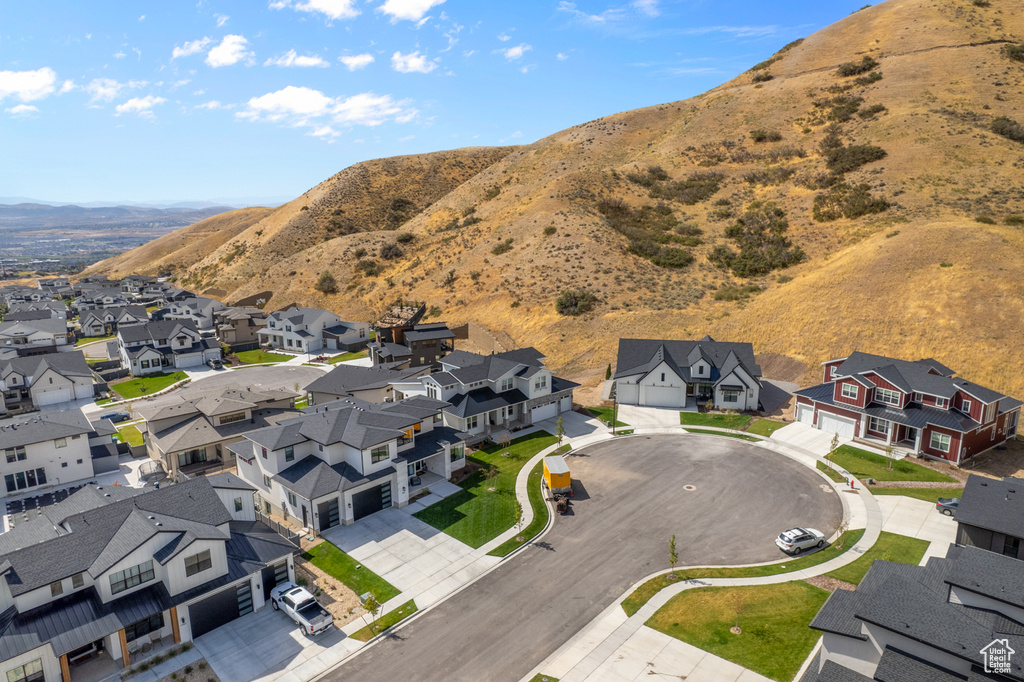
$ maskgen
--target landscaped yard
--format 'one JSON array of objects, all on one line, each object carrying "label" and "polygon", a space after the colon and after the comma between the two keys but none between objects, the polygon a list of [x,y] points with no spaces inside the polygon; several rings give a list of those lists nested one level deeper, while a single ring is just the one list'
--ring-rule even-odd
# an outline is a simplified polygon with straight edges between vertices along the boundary
[{"label": "landscaped yard", "polygon": [[[586,409],[593,414],[605,424],[609,425],[613,417],[613,408],[605,406],[586,407]],[[629,426],[628,424],[620,420],[616,419],[615,427],[620,427]]]},{"label": "landscaped yard", "polygon": [[[482,467],[458,484],[463,490],[415,514],[416,517],[476,549],[513,526],[515,515],[515,481],[520,470],[535,454],[557,442],[557,438],[541,430],[515,439],[508,446],[490,445],[468,456],[468,460]],[[490,467],[494,467],[496,476],[489,480],[485,474]]]},{"label": "landscaped yard", "polygon": [[328,361],[329,364],[336,364],[340,362],[358,359],[368,357],[368,350],[360,350],[362,351],[349,352],[331,357]]},{"label": "landscaped yard", "polygon": [[687,412],[680,412],[680,422],[682,425],[705,426],[733,429],[740,429],[745,426],[752,420],[752,416],[741,414],[713,413]]},{"label": "landscaped yard", "polygon": [[370,591],[379,603],[384,603],[399,594],[399,590],[364,566],[357,568],[360,564],[330,542],[325,541],[306,551],[302,557],[344,584],[359,596]]},{"label": "landscaped yard", "polygon": [[[674,597],[647,621],[646,625],[774,680],[791,682],[821,635],[807,626],[829,596],[829,592],[802,581],[794,581],[781,584],[735,587],[706,587],[687,590]],[[741,633],[736,635],[729,629],[739,626]]]},{"label": "landscaped yard", "polygon": [[[538,462],[528,475],[528,497],[534,516],[530,524],[526,526],[518,536],[512,538],[491,551],[488,555],[503,557],[507,555],[536,536],[547,524],[549,513],[548,507],[544,502],[541,484],[543,462]],[[522,541],[518,540],[519,536],[523,538]]]},{"label": "landscaped yard", "polygon": [[904,459],[895,459],[891,461],[892,471],[888,471],[889,458],[847,445],[842,445],[831,456],[834,462],[859,478],[872,478],[882,481],[918,481],[958,483],[955,479],[929,468]]},{"label": "landscaped yard", "polygon": [[249,364],[272,363],[283,362],[294,358],[290,355],[274,353],[257,349],[256,350],[242,351],[234,354],[242,364]]},{"label": "landscaped yard", "polygon": [[768,437],[775,431],[787,425],[786,423],[769,419],[758,419],[750,424],[746,430],[749,433],[760,435]]},{"label": "landscaped yard", "polygon": [[933,503],[937,502],[938,498],[950,498],[961,497],[963,493],[964,488],[886,488],[870,487],[870,492],[875,495],[901,495]]},{"label": "landscaped yard", "polygon": [[110,385],[110,389],[116,393],[123,399],[135,398],[145,395],[151,395],[187,378],[186,373],[180,370],[170,373],[164,373],[149,375]]},{"label": "landscaped yard", "polygon": [[365,642],[369,641],[372,637],[415,613],[418,609],[414,601],[410,600],[397,608],[396,610],[379,614],[377,621],[372,631],[370,626],[366,626],[352,634],[351,637],[357,640]]},{"label": "landscaped yard", "polygon": [[817,469],[823,472],[836,483],[843,483],[847,482],[846,478],[841,474],[831,467],[819,461],[816,464]]},{"label": "landscaped yard", "polygon": [[133,446],[139,446],[144,445],[144,440],[143,435],[139,429],[134,425],[129,425],[118,428],[119,440],[126,442]]},{"label": "landscaped yard", "polygon": [[761,566],[713,568],[694,568],[675,570],[676,580],[670,580],[667,573],[657,576],[640,585],[633,593],[622,602],[622,606],[627,615],[632,616],[660,590],[676,582],[700,578],[743,578],[768,576],[806,569],[833,559],[849,549],[858,542],[863,535],[864,529],[845,531],[841,538],[841,542],[836,542],[818,551],[771,564]]},{"label": "landscaped yard", "polygon": [[929,545],[927,541],[882,531],[877,542],[855,561],[827,574],[828,576],[854,584],[858,584],[870,567],[874,560],[878,559],[914,565],[919,564]]},{"label": "landscaped yard", "polygon": [[86,344],[104,340],[109,340],[115,338],[112,334],[111,336],[95,337],[86,337],[77,339],[75,343],[75,348]]},{"label": "landscaped yard", "polygon": [[735,433],[718,431],[707,429],[695,428],[687,427],[685,432],[690,433],[708,434],[711,435],[729,437],[750,441],[760,441],[761,439],[756,437],[740,433]]}]

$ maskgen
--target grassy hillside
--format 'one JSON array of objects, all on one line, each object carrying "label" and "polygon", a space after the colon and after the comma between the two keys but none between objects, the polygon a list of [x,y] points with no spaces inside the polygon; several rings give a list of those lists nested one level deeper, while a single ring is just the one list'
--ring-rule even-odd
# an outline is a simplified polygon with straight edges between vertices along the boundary
[{"label": "grassy hillside", "polygon": [[[443,183],[424,183],[428,154],[412,168],[403,158],[355,165],[218,246],[181,276],[186,285],[226,288],[235,297],[272,288],[279,303],[295,300],[364,318],[398,297],[428,300],[453,324],[471,319],[545,350],[555,368],[593,384],[599,380],[620,336],[702,337],[753,341],[756,351],[789,357],[810,367],[806,381],[818,380],[817,362],[857,349],[906,357],[934,356],[969,378],[1024,397],[1024,376],[1001,370],[1021,353],[1024,277],[1019,256],[1024,238],[1024,142],[1024,133],[999,117],[1024,120],[1024,66],[1018,46],[1024,39],[1024,8],[1017,2],[994,0],[980,7],[971,0],[890,0],[839,21],[721,86],[694,98],[597,119],[517,149],[444,151],[446,163],[468,165]],[[564,317],[554,309],[561,292],[586,289],[597,298],[592,312]],[[325,270],[336,276],[340,291],[330,295],[314,290],[317,275]],[[116,258],[96,269],[121,267]]]}]

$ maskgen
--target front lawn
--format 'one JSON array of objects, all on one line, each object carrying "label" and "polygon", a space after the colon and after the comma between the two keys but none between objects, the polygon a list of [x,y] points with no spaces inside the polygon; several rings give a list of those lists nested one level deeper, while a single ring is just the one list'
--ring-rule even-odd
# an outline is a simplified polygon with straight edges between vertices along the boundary
[{"label": "front lawn", "polygon": [[[525,527],[519,535],[510,539],[487,554],[494,556],[503,557],[530,540],[543,530],[548,521],[549,510],[544,501],[541,483],[543,462],[538,462],[528,475],[528,497],[534,517],[530,524]],[[523,537],[522,541],[517,539]]]},{"label": "front lawn", "polygon": [[116,338],[112,335],[108,336],[98,337],[86,337],[77,339],[75,343],[75,347],[79,347],[94,342],[106,340],[110,340]]},{"label": "front lawn", "polygon": [[870,492],[875,495],[901,495],[933,503],[937,503],[938,498],[954,498],[962,496],[964,488],[882,488],[870,487]]},{"label": "front lawn", "polygon": [[358,359],[368,357],[368,350],[360,350],[362,351],[349,352],[331,357],[328,361],[329,364],[336,364],[340,362]]},{"label": "front lawn", "polygon": [[347,586],[358,595],[372,593],[378,602],[383,604],[399,594],[399,590],[365,566],[357,568],[360,564],[330,542],[325,541],[305,551],[302,557]]},{"label": "front lawn", "polygon": [[680,421],[681,425],[708,426],[738,430],[745,426],[752,420],[752,416],[741,414],[711,413],[689,412],[680,412]]},{"label": "front lawn", "polygon": [[[482,467],[458,484],[464,490],[414,514],[421,520],[474,548],[479,547],[513,526],[515,515],[515,481],[520,470],[534,455],[557,442],[557,438],[546,432],[539,431],[515,439],[506,447],[494,444],[481,449],[466,458]],[[490,479],[486,478],[486,471],[493,467],[497,475]]]},{"label": "front lawn", "polygon": [[746,430],[747,432],[768,437],[775,431],[787,425],[787,423],[764,418],[755,420]]},{"label": "front lawn", "polygon": [[[829,596],[829,592],[802,581],[794,581],[780,584],[734,587],[706,587],[687,590],[674,597],[647,621],[646,625],[774,680],[791,682],[821,635],[807,626]],[[737,626],[742,630],[735,635],[730,629]]]},{"label": "front lawn", "polygon": [[927,541],[882,531],[877,542],[855,561],[827,574],[829,576],[853,584],[858,584],[876,559],[915,565],[919,564],[930,543]]},{"label": "front lawn", "polygon": [[187,373],[179,371],[149,375],[110,385],[110,389],[116,393],[123,399],[135,398],[145,395],[151,395],[187,378]]},{"label": "front lawn", "polygon": [[622,607],[628,616],[632,616],[658,592],[671,584],[687,580],[706,578],[742,578],[770,576],[809,568],[835,558],[855,545],[863,537],[864,529],[845,531],[841,538],[841,542],[836,542],[818,551],[787,559],[776,563],[759,566],[712,568],[690,568],[675,571],[675,580],[668,579],[670,574],[662,574],[651,579],[642,584],[621,603]]},{"label": "front lawn", "polygon": [[[608,426],[613,417],[613,408],[605,406],[586,407],[586,409]],[[614,426],[619,427],[629,426],[628,424],[617,419]]]},{"label": "front lawn", "polygon": [[411,600],[399,606],[395,611],[386,612],[379,616],[372,631],[370,626],[366,626],[352,634],[351,637],[362,642],[367,642],[376,635],[393,626],[402,620],[412,615],[418,610],[415,601]]},{"label": "front lawn", "polygon": [[[872,478],[882,481],[921,481],[959,483],[955,479],[929,468],[904,459],[892,459],[847,445],[842,445],[830,456],[836,463],[859,478]],[[887,469],[891,462],[892,470]]]},{"label": "front lawn", "polygon": [[129,425],[118,428],[119,440],[128,443],[133,446],[139,446],[144,445],[144,440],[143,435],[139,429],[134,425]]},{"label": "front lawn", "polygon": [[274,353],[257,349],[256,350],[242,351],[234,354],[242,364],[249,364],[272,363],[283,362],[294,358],[290,355]]},{"label": "front lawn", "polygon": [[735,433],[711,430],[707,429],[693,428],[688,427],[684,430],[688,433],[708,434],[710,435],[730,437],[750,441],[760,441],[761,439],[756,437],[740,433]]},{"label": "front lawn", "polygon": [[832,480],[837,483],[846,483],[847,479],[841,474],[831,467],[818,460],[816,464],[817,469],[823,472]]}]

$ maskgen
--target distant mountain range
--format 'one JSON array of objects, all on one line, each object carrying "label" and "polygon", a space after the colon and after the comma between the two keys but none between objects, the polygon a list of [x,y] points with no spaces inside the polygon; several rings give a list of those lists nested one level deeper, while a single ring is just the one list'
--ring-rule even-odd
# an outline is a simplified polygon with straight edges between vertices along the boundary
[{"label": "distant mountain range", "polygon": [[19,196],[0,196],[0,205],[34,204],[48,206],[78,206],[84,208],[98,208],[115,206],[120,207],[133,207],[175,209],[237,208],[251,206],[261,206],[276,207],[294,198],[289,196],[216,198],[203,201],[133,201],[129,200],[115,201],[67,202],[51,201]]}]

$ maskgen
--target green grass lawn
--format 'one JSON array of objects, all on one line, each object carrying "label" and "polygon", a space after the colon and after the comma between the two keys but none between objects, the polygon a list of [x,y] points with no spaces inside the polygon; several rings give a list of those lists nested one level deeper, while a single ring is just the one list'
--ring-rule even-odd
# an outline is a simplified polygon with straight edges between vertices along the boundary
[{"label": "green grass lawn", "polygon": [[[605,424],[610,424],[612,418],[613,408],[605,406],[595,406],[585,408],[593,414]],[[620,420],[616,419],[615,427],[620,427],[629,426],[628,424]]]},{"label": "green grass lawn", "polygon": [[878,559],[914,565],[918,565],[929,545],[928,541],[882,531],[877,542],[855,561],[827,574],[828,576],[854,584],[858,584],[870,567],[874,560]]},{"label": "green grass lawn", "polygon": [[363,358],[368,357],[368,350],[363,350],[359,351],[346,353],[332,357],[328,361],[329,364],[336,364],[340,362]]},{"label": "green grass lawn", "polygon": [[737,433],[724,432],[705,429],[686,427],[686,432],[704,434],[727,437],[750,441],[759,441],[762,439],[753,436]]},{"label": "green grass lawn", "polygon": [[114,399],[110,398],[106,398],[102,399],[98,399],[94,401],[97,406],[102,406],[110,404],[114,402]]},{"label": "green grass lawn", "polygon": [[234,354],[242,364],[247,364],[272,363],[287,361],[294,357],[290,355],[274,353],[258,349],[256,350],[242,351]]},{"label": "green grass lawn", "polygon": [[769,419],[758,419],[750,424],[746,430],[747,432],[768,437],[775,431],[787,425],[786,423]]},{"label": "green grass lawn", "polygon": [[842,445],[831,456],[834,462],[859,478],[872,478],[882,481],[920,481],[957,483],[958,481],[934,470],[904,459],[897,459],[892,461],[893,471],[887,470],[887,459],[884,455],[880,455],[862,450],[848,445]]},{"label": "green grass lawn", "polygon": [[736,414],[724,414],[689,412],[680,412],[680,422],[682,425],[709,426],[732,429],[740,429],[748,424],[752,419],[750,415]]},{"label": "green grass lawn", "polygon": [[115,338],[112,334],[111,336],[95,337],[86,337],[77,339],[75,343],[75,348],[86,344],[104,340],[109,340]]},{"label": "green grass lawn", "polygon": [[329,542],[325,541],[306,551],[302,556],[322,570],[343,583],[359,595],[369,592],[373,594],[379,603],[384,603],[398,595],[400,591],[389,583],[364,566],[357,569],[358,562]]},{"label": "green grass lawn", "polygon": [[962,496],[964,488],[879,488],[873,487],[869,489],[872,494],[877,495],[901,495],[933,503],[937,502],[938,498],[953,498]]},{"label": "green grass lawn", "polygon": [[137,427],[133,425],[129,425],[118,428],[119,439],[124,442],[126,442],[133,446],[139,446],[144,445],[144,440],[143,435]]},{"label": "green grass lawn", "polygon": [[[531,471],[528,478],[528,497],[534,516],[530,524],[526,526],[518,536],[512,538],[491,551],[489,555],[501,557],[506,556],[520,546],[524,544],[541,532],[548,522],[549,510],[543,499],[543,492],[541,487],[543,462],[539,462]],[[518,541],[517,537],[523,537],[522,541]]]},{"label": "green grass lawn", "polygon": [[[802,581],[793,581],[781,584],[734,587],[707,587],[688,590],[674,597],[647,621],[647,626],[780,682],[791,682],[820,637],[820,633],[807,626],[829,596],[829,592]],[[733,634],[729,629],[738,625],[742,634]]]},{"label": "green grass lawn", "polygon": [[415,613],[418,609],[414,601],[411,600],[399,606],[395,611],[386,612],[379,616],[375,626],[375,630],[371,630],[370,626],[366,626],[352,634],[351,637],[360,641],[367,642],[374,636]]},{"label": "green grass lawn", "polygon": [[303,397],[295,400],[295,409],[300,409],[304,408],[308,406],[308,397]]},{"label": "green grass lawn", "polygon": [[559,682],[559,679],[549,675],[545,675],[538,673],[532,678],[531,678],[530,682]]},{"label": "green grass lawn", "polygon": [[177,382],[187,378],[186,373],[180,370],[170,373],[163,373],[150,375],[111,385],[110,389],[116,393],[123,399],[134,398],[146,395],[150,395],[164,389]]},{"label": "green grass lawn", "polygon": [[842,483],[847,482],[847,479],[841,474],[831,467],[819,461],[816,464],[817,469],[824,472],[830,479],[837,483]]},{"label": "green grass lawn", "polygon": [[[556,437],[541,430],[515,439],[507,446],[488,445],[467,458],[482,467],[459,484],[463,490],[415,514],[417,518],[476,549],[513,526],[515,515],[515,483],[518,473],[528,460],[545,448],[558,442]],[[496,468],[498,475],[492,480],[485,479],[485,471],[492,466]],[[508,457],[501,456],[506,452],[510,453]]]},{"label": "green grass lawn", "polygon": [[835,558],[857,543],[863,535],[864,528],[844,532],[841,538],[841,543],[837,542],[813,553],[787,559],[777,563],[751,567],[699,568],[682,569],[675,571],[676,579],[670,580],[667,573],[657,576],[642,584],[622,602],[622,607],[628,616],[632,616],[658,592],[673,583],[698,578],[741,578],[771,576],[812,567]]}]

